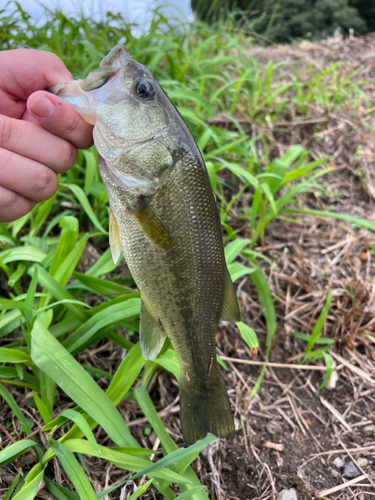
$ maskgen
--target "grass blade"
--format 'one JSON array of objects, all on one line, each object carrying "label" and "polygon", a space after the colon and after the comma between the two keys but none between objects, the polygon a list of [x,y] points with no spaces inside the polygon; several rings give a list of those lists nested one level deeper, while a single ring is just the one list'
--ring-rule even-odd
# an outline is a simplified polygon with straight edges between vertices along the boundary
[{"label": "grass blade", "polygon": [[40,383],[40,387],[41,399],[45,406],[49,414],[52,415],[53,411],[54,402],[56,393],[56,384],[46,373],[42,371],[39,375]]},{"label": "grass blade", "polygon": [[[114,448],[107,448],[103,446],[99,446],[99,453],[86,441],[79,439],[72,439],[70,440],[64,441],[65,446],[72,452],[77,453],[81,453],[86,455],[99,457],[109,461],[118,467],[127,470],[138,472],[137,477],[143,476],[150,467],[158,464],[153,464],[147,459],[138,457],[118,451]],[[174,482],[180,484],[189,483],[189,479],[188,479],[173,471],[164,467],[164,464],[159,467],[155,467],[149,475],[164,480],[168,481],[168,484]]]},{"label": "grass blade", "polygon": [[329,380],[333,371],[333,361],[331,355],[323,351],[322,353],[326,366],[327,369],[323,380],[322,383],[318,389],[318,390],[322,390],[325,386]]},{"label": "grass blade", "polygon": [[111,272],[116,268],[118,264],[114,264],[112,257],[111,250],[109,247],[92,266],[86,271],[85,275],[94,277],[98,278]]},{"label": "grass blade", "polygon": [[145,361],[141,354],[141,347],[138,341],[129,351],[117,370],[108,388],[106,394],[116,406],[120,402],[130,389],[138,376],[145,362]]},{"label": "grass blade", "polygon": [[50,412],[43,402],[35,392],[33,390],[33,395],[34,401],[43,420],[45,424],[47,424],[51,421],[52,417]]},{"label": "grass blade", "polygon": [[29,424],[15,401],[7,389],[0,383],[0,396],[4,399],[11,409],[16,417],[19,421],[25,434],[31,434],[32,430]]},{"label": "grass blade", "polygon": [[251,350],[255,349],[256,351],[259,346],[258,340],[256,334],[249,326],[242,322],[236,322],[237,325],[243,338],[248,345]]},{"label": "grass blade", "polygon": [[77,199],[89,218],[93,224],[98,230],[104,234],[108,234],[100,223],[96,216],[94,212],[84,191],[78,185],[74,184],[61,184],[66,188],[70,189]]},{"label": "grass blade", "polygon": [[63,218],[60,224],[62,227],[59,244],[54,256],[52,263],[49,269],[49,273],[54,276],[60,267],[62,262],[64,262],[65,259],[74,248],[77,240],[79,227],[78,226],[78,220],[74,217],[68,216]]},{"label": "grass blade", "polygon": [[8,363],[17,364],[19,363],[29,365],[31,364],[31,360],[30,356],[27,352],[16,349],[8,348],[0,348],[0,363]]},{"label": "grass blade", "polygon": [[188,490],[177,497],[175,498],[182,500],[189,500],[191,497],[193,495],[204,490],[205,487],[203,486],[197,486]]},{"label": "grass blade", "polygon": [[320,335],[322,329],[324,325],[325,320],[328,314],[331,302],[331,293],[329,293],[326,300],[324,307],[319,316],[313,331],[309,339],[306,350],[305,355],[304,361],[306,360],[306,356],[310,353],[317,339]]},{"label": "grass blade", "polygon": [[[272,297],[270,289],[266,278],[261,268],[257,266],[256,271],[250,274],[250,276],[254,283],[257,289],[258,295],[263,308],[263,313],[265,317],[266,321],[267,331],[267,338],[266,342],[267,350],[267,356],[268,356],[270,349],[273,337],[276,331],[276,315]],[[256,261],[249,255],[244,252],[243,253],[251,263],[256,265]]]},{"label": "grass blade", "polygon": [[[88,314],[83,307],[75,305],[76,301],[74,297],[68,292],[42,267],[38,265],[38,281],[42,287],[46,289],[49,293],[58,300],[66,300],[66,308],[76,316],[82,321],[86,321],[88,318]],[[33,274],[33,268],[29,269],[29,274]]]},{"label": "grass blade", "polygon": [[44,469],[43,471],[42,466],[39,462],[27,475],[23,486],[19,492],[14,496],[12,500],[32,500],[37,496],[39,486],[43,478],[44,474]]},{"label": "grass blade", "polygon": [[[152,483],[154,479],[151,479],[146,483],[135,491],[127,500],[134,500],[144,493]],[[125,485],[130,481],[128,480],[125,481],[115,486],[105,490],[98,494],[97,495],[97,499],[100,500],[105,496],[119,488]]]},{"label": "grass blade", "polygon": [[346,214],[342,214],[334,212],[329,212],[317,210],[306,210],[288,209],[284,209],[282,213],[292,213],[306,215],[311,215],[324,217],[329,218],[333,218],[350,222],[355,225],[361,228],[365,228],[375,232],[375,222],[370,221],[365,219],[354,217],[350,215]]},{"label": "grass blade", "polygon": [[6,448],[0,452],[0,467],[2,467],[9,462],[18,457],[28,449],[31,447],[36,445],[35,441],[29,439],[25,439],[27,440],[22,440],[14,443],[10,445]]},{"label": "grass blade", "polygon": [[251,240],[249,239],[240,239],[238,238],[226,245],[225,249],[225,254],[226,264],[229,265],[242,251],[247,245],[251,244]]},{"label": "grass blade", "polygon": [[89,236],[87,232],[73,248],[63,261],[60,261],[60,266],[56,271],[54,277],[58,283],[62,286],[66,285],[79,261],[84,250]]},{"label": "grass blade", "polygon": [[78,496],[73,493],[65,488],[57,484],[45,477],[44,479],[46,487],[46,488],[50,494],[51,493],[57,500],[80,500]]},{"label": "grass blade", "polygon": [[46,256],[46,254],[38,248],[30,245],[31,246],[20,247],[16,247],[9,250],[4,251],[0,253],[0,261],[5,264],[13,262],[21,261],[36,262],[38,263],[43,261]]},{"label": "grass blade", "polygon": [[151,479],[146,483],[135,491],[127,500],[134,500],[137,498],[146,491],[151,484],[153,480]]},{"label": "grass blade", "polygon": [[21,471],[19,471],[12,482],[3,500],[9,500],[11,497],[16,487],[21,474]]},{"label": "grass blade", "polygon": [[70,419],[72,421],[79,427],[83,434],[91,445],[97,452],[100,456],[100,451],[98,445],[90,428],[85,418],[78,412],[72,409],[67,409],[62,412],[60,416]]},{"label": "grass blade", "polygon": [[85,158],[86,166],[85,171],[85,175],[84,192],[89,195],[93,181],[97,176],[97,169],[98,171],[96,156],[93,148],[87,150],[83,150],[82,152]]},{"label": "grass blade", "polygon": [[[141,385],[133,392],[142,410],[159,439],[165,452],[167,455],[177,450],[177,447],[167,432],[151,401],[146,389]],[[199,480],[191,468],[189,466],[183,474],[184,477],[190,480],[191,484],[188,488],[201,485]],[[194,500],[208,500],[208,497],[204,490],[202,490],[192,495]]]},{"label": "grass blade", "polygon": [[154,430],[157,436],[160,440],[162,446],[165,451],[165,455],[171,453],[177,449],[177,446],[167,432],[158,415],[146,390],[143,386],[139,386],[134,392],[137,401],[147,419]]},{"label": "grass blade", "polygon": [[165,457],[149,467],[149,468],[141,472],[136,474],[129,479],[134,480],[144,474],[148,474],[162,467],[166,467],[172,465],[177,465],[179,461],[184,459],[185,457],[194,455],[198,454],[201,450],[210,444],[218,440],[218,438],[212,434],[210,434],[203,439],[199,440],[194,444],[187,448],[182,448],[175,451],[169,454]]},{"label": "grass blade", "polygon": [[156,363],[163,367],[164,369],[173,373],[177,380],[179,380],[180,376],[180,367],[174,350],[170,349],[169,349],[157,357],[154,361]]},{"label": "grass blade", "polygon": [[265,374],[266,373],[267,365],[264,365],[260,374],[253,388],[250,393],[249,397],[249,401],[250,400],[256,395],[259,390]]},{"label": "grass blade", "polygon": [[43,326],[40,321],[36,319],[32,333],[32,346],[31,357],[38,367],[46,373],[50,374],[51,378],[64,390],[67,395],[100,425],[104,428],[113,441],[120,446],[139,446],[131,435],[128,427],[119,412],[108,397],[85,370]]},{"label": "grass blade", "polygon": [[75,488],[81,500],[96,500],[96,495],[86,475],[71,451],[61,443],[51,440],[50,445]]},{"label": "grass blade", "polygon": [[84,285],[95,292],[99,294],[104,295],[118,293],[126,293],[133,290],[120,284],[110,281],[97,278],[76,272],[73,274],[76,279]]},{"label": "grass blade", "polygon": [[64,347],[70,352],[79,352],[80,348],[101,329],[118,322],[124,319],[139,315],[140,311],[140,298],[134,298],[113,305],[95,313],[96,314],[84,323],[69,337],[63,343]]}]

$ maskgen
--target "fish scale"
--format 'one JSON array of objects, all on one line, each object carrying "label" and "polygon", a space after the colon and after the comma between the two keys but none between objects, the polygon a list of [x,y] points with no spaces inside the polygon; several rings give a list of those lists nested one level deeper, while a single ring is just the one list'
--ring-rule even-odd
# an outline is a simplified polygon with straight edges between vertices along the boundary
[{"label": "fish scale", "polygon": [[[210,222],[215,215],[216,207],[213,205],[209,190],[204,188],[205,180],[202,169],[188,161],[177,164],[165,187],[149,199],[150,203],[159,216],[167,222],[174,245],[172,249],[163,251],[156,247],[148,240],[129,211],[125,218],[119,215],[126,212],[126,200],[120,205],[110,199],[110,204],[119,223],[119,230],[125,259],[134,279],[155,316],[160,319],[176,351],[184,366],[190,366],[194,361],[187,358],[193,353],[199,353],[197,366],[193,366],[192,373],[199,373],[199,378],[203,383],[201,371],[207,374],[211,358],[215,356],[215,336],[216,325],[220,318],[226,268],[221,250],[221,236],[219,231],[214,231]],[[192,351],[186,348],[185,343],[179,341],[184,335],[186,330],[190,330],[195,318],[199,318],[198,327],[194,332],[197,348]],[[168,289],[175,291],[168,298],[168,305],[160,301],[161,294]],[[196,184],[204,189],[186,189],[187,182],[192,185]],[[200,251],[200,260],[195,259],[195,249]],[[205,316],[209,324],[209,329],[203,324]],[[194,206],[194,212],[184,208]],[[196,224],[196,217],[201,222]],[[210,347],[207,351],[208,339]],[[158,272],[162,267],[163,273]],[[194,300],[187,300],[189,296]]]},{"label": "fish scale", "polygon": [[111,210],[110,225],[110,241],[115,261],[122,250],[129,269],[141,293],[140,340],[144,359],[154,359],[158,354],[167,335],[170,339],[181,369],[180,384],[180,412],[182,432],[186,443],[190,444],[211,432],[219,436],[224,436],[234,431],[233,419],[225,386],[216,361],[215,331],[220,318],[231,321],[240,319],[238,304],[225,262],[220,221],[206,168],[202,157],[187,126],[150,71],[130,57],[122,46],[116,46],[100,65],[110,67],[90,74],[86,80],[59,85],[50,89],[71,104],[88,121],[94,124],[94,141],[99,154],[99,170],[107,192]]}]

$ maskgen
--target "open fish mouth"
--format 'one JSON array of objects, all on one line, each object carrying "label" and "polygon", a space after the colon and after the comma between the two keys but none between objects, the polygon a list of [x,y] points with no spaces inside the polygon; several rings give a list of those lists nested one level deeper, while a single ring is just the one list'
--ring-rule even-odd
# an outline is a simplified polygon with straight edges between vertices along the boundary
[{"label": "open fish mouth", "polygon": [[91,72],[86,79],[81,79],[55,85],[46,90],[60,97],[75,97],[79,95],[84,95],[84,92],[94,90],[99,87],[106,81],[112,77],[121,69],[129,65],[132,59],[126,50],[122,45],[117,45],[112,49],[108,55],[104,57],[100,64],[101,69]]},{"label": "open fish mouth", "polygon": [[72,80],[72,81],[55,85],[47,89],[47,91],[61,98],[66,102],[72,106],[77,112],[79,112],[83,119],[89,123],[95,125],[95,118],[92,113],[90,109],[90,101],[88,93],[84,91],[83,86],[84,80]]},{"label": "open fish mouth", "polygon": [[62,97],[75,97],[81,93],[83,96],[82,87],[80,84],[84,80],[72,80],[74,81],[54,85],[54,86],[48,88],[47,91],[57,96]]}]

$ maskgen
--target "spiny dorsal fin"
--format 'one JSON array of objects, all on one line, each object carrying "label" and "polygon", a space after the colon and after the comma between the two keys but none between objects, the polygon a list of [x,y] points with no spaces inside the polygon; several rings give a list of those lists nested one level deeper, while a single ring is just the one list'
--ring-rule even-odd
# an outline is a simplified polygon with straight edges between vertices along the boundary
[{"label": "spiny dorsal fin", "polygon": [[157,323],[149,311],[143,299],[141,302],[140,325],[140,341],[142,354],[145,360],[152,360],[156,358],[164,344],[165,336]]},{"label": "spiny dorsal fin", "polygon": [[241,320],[241,314],[239,306],[238,301],[232,281],[228,272],[226,272],[225,284],[224,299],[223,307],[221,317],[221,321],[233,321],[237,322]]},{"label": "spiny dorsal fin", "polygon": [[139,224],[145,234],[150,241],[156,245],[164,249],[168,249],[173,243],[171,236],[167,227],[161,219],[144,198],[140,197],[137,203],[137,207],[134,209],[129,209]]},{"label": "spiny dorsal fin", "polygon": [[121,252],[121,248],[120,235],[118,225],[116,220],[114,216],[110,210],[109,221],[109,242],[110,244],[112,257],[115,264],[118,262]]}]

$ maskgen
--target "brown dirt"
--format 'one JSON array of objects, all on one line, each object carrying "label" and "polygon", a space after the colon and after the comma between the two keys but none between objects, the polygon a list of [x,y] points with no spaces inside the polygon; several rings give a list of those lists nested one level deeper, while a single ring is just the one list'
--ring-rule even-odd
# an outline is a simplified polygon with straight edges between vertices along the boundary
[{"label": "brown dirt", "polygon": [[[336,363],[334,387],[318,391],[324,372],[269,368],[258,394],[249,402],[248,396],[261,369],[236,362],[235,369],[227,375],[227,383],[233,390],[231,397],[242,428],[234,439],[221,444],[214,464],[220,476],[215,475],[212,465],[205,471],[210,475],[212,498],[251,499],[276,498],[276,493],[283,489],[296,488],[299,500],[323,497],[320,492],[341,485],[337,492],[325,493],[331,499],[373,498],[375,494],[375,435],[371,426],[375,420],[375,345],[364,334],[375,335],[375,295],[373,253],[374,236],[371,232],[358,230],[341,221],[298,216],[298,224],[283,220],[276,220],[267,228],[262,247],[255,249],[273,261],[272,267],[260,260],[274,297],[278,321],[278,331],[271,350],[271,361],[286,364],[302,357],[307,344],[295,339],[291,332],[311,333],[329,292],[333,294],[331,306],[324,330],[325,336],[335,339],[331,353]],[[334,211],[375,221],[374,142],[372,130],[373,106],[354,111],[351,107],[324,110],[314,105],[308,118],[299,116],[291,102],[284,122],[269,123],[268,134],[275,147],[274,156],[281,154],[292,144],[302,144],[318,159],[330,154],[333,170],[324,179],[324,189],[320,196],[300,196],[297,207]],[[291,66],[319,70],[339,61],[342,78],[357,69],[356,79],[372,104],[373,85],[363,81],[375,77],[375,36],[348,40],[332,39],[317,43],[254,49],[252,53],[262,66],[270,60],[280,64],[281,81],[288,81]],[[246,319],[264,343],[266,330],[255,288],[248,277],[238,284],[238,293]],[[223,327],[219,347],[228,356],[251,360],[249,350],[230,327]],[[342,471],[332,464],[337,456],[346,462],[366,458],[368,463],[359,472],[365,476],[359,484],[345,487]],[[342,417],[342,423],[332,414],[336,409]],[[353,163],[358,146],[362,148]],[[326,400],[331,405],[329,410],[324,404]]]}]

